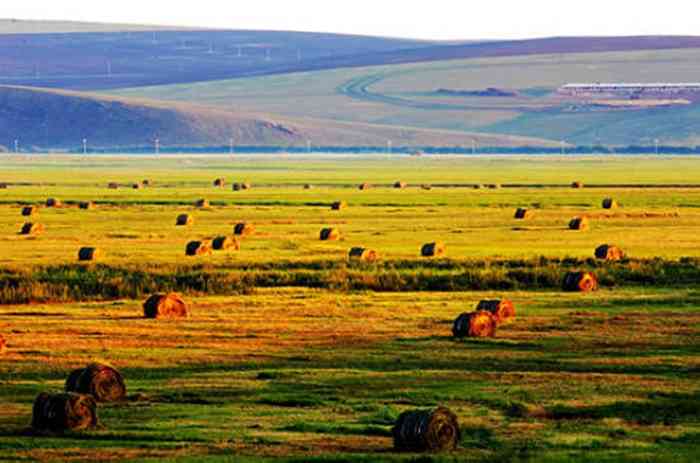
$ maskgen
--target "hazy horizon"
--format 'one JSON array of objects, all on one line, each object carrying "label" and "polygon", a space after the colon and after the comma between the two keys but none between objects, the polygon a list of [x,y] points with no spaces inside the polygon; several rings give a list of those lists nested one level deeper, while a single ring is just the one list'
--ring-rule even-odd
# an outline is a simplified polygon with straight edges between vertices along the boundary
[{"label": "hazy horizon", "polygon": [[121,24],[223,29],[278,30],[365,35],[428,40],[477,40],[520,39],[563,36],[697,35],[695,12],[699,9],[678,0],[669,0],[661,10],[654,5],[636,5],[632,7],[599,0],[591,0],[581,9],[566,8],[541,0],[535,0],[526,4],[505,0],[495,0],[475,8],[443,0],[436,0],[428,4],[393,5],[365,0],[358,0],[348,8],[310,0],[302,0],[291,4],[268,0],[260,0],[252,4],[222,5],[212,0],[200,0],[195,10],[191,6],[160,2],[144,2],[125,0],[112,7],[81,0],[65,0],[59,4],[42,0],[27,0],[19,4],[7,5],[0,8],[0,18],[25,20],[115,23]]}]

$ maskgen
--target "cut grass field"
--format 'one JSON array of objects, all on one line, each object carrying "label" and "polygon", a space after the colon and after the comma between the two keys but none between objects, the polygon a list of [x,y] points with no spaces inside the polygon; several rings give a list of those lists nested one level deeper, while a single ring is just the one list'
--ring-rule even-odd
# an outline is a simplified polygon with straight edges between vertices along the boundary
[{"label": "cut grass field", "polygon": [[[85,279],[104,267],[76,265],[78,248],[89,244],[104,250],[103,266],[130,271],[102,282],[117,288],[136,282],[139,272],[166,274],[179,269],[194,280],[210,273],[243,277],[261,272],[296,275],[331,269],[324,277],[344,279],[347,250],[364,245],[380,252],[380,264],[349,266],[353,278],[417,270],[427,275],[465,274],[477,267],[491,268],[493,278],[503,278],[516,260],[554,273],[572,264],[585,266],[597,245],[614,241],[634,260],[598,268],[610,280],[595,294],[569,294],[541,283],[476,291],[357,291],[339,284],[331,287],[285,286],[285,279],[245,288],[193,285],[183,294],[191,306],[191,318],[179,321],[143,320],[140,297],[101,295],[95,298],[67,290],[65,297],[0,306],[0,332],[8,341],[8,351],[0,356],[0,461],[511,461],[694,462],[700,455],[699,343],[700,299],[694,273],[699,255],[700,160],[635,158],[305,158],[92,158],[88,160],[54,156],[31,160],[9,157],[0,160],[1,181],[10,185],[0,192],[1,272],[28,272],[35,279],[44,269],[83,268]],[[32,400],[40,391],[61,389],[68,372],[92,361],[108,362],[123,371],[132,401],[98,408],[104,429],[52,437],[28,437],[22,433],[30,421]],[[400,411],[445,404],[457,413],[463,432],[460,449],[444,455],[426,456],[393,453],[390,428]],[[451,338],[451,322],[481,299],[509,297],[518,308],[516,323],[501,327],[495,339],[456,341]],[[241,251],[209,257],[184,258],[185,242],[229,233],[239,220],[255,223],[256,233],[243,239]],[[21,204],[40,204],[50,196],[68,203],[61,209],[42,208],[31,220],[45,224],[46,233],[32,238],[18,237]],[[431,262],[417,258],[421,244],[435,239],[447,243],[448,259]],[[626,270],[653,269],[656,278],[610,285]],[[566,232],[568,219],[585,212],[593,218],[589,232]],[[218,177],[252,183],[252,190],[236,192],[211,186]],[[110,181],[128,184],[147,178],[155,185],[141,190],[107,190]],[[340,242],[320,243],[317,232],[330,225],[341,228]],[[514,221],[516,206],[538,206],[534,219]],[[184,211],[196,217],[192,227],[176,229],[175,217]],[[602,212],[600,201],[614,196],[624,207]],[[469,188],[474,183],[521,184],[496,190]],[[96,210],[80,210],[73,204],[88,199],[97,202]],[[330,212],[334,200],[348,201],[347,210]],[[213,203],[207,211],[192,207],[202,197]],[[364,181],[381,186],[361,193],[355,186]],[[397,179],[410,183],[404,191],[388,187]],[[451,185],[424,191],[415,186],[425,183]],[[574,179],[584,182],[589,188],[567,188]],[[615,187],[621,185],[658,185],[650,188]],[[679,278],[669,270],[684,266]]]}]

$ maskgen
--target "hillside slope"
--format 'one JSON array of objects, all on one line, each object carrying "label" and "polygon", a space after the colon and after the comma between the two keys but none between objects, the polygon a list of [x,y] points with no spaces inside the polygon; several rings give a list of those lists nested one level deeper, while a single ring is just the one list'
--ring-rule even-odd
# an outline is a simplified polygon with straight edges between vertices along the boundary
[{"label": "hillside slope", "polygon": [[545,140],[532,138],[399,127],[357,123],[347,123],[306,118],[273,117],[263,114],[212,108],[193,104],[156,101],[59,90],[4,86],[0,86],[0,145],[13,146],[16,139],[22,147],[47,148],[79,148],[85,138],[90,147],[116,148],[121,147],[151,146],[157,138],[162,147],[185,146],[215,146],[228,145],[232,137],[236,145],[259,146],[306,146],[307,141],[324,146],[355,146],[360,145],[383,146],[391,139],[396,140],[396,146],[471,146],[472,140],[491,146],[540,146],[550,144]]}]

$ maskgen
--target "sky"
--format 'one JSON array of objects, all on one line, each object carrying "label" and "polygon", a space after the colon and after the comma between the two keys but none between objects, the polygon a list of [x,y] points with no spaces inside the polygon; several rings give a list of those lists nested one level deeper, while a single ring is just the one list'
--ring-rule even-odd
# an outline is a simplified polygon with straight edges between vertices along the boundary
[{"label": "sky", "polygon": [[201,0],[194,1],[122,0],[116,1],[76,0],[0,0],[0,18],[45,19],[241,29],[289,30],[345,33],[442,40],[531,38],[536,37],[586,35],[697,35],[700,6],[694,0],[666,0],[662,3],[642,0],[580,0],[576,2],[561,0],[491,0],[484,1],[454,0],[344,0],[255,0],[251,1]]}]

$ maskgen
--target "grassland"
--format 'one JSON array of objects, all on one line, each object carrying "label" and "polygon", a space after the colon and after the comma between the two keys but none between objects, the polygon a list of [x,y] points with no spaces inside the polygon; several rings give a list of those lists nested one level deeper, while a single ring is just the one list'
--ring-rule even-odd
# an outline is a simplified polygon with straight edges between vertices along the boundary
[{"label": "grassland", "polygon": [[[193,317],[176,323],[141,320],[141,298],[97,291],[92,296],[76,291],[0,307],[0,330],[10,349],[0,356],[0,461],[511,461],[694,462],[700,454],[700,403],[698,381],[700,316],[697,277],[700,218],[700,161],[694,158],[657,159],[638,157],[330,158],[314,157],[88,158],[38,156],[0,159],[0,181],[10,183],[0,194],[1,284],[22,273],[32,280],[47,272],[70,287],[72,277],[114,272],[96,286],[119,288],[138,283],[143,274],[164,275],[180,272],[201,283],[183,286]],[[94,360],[109,362],[124,371],[132,402],[99,408],[104,428],[81,434],[40,438],[24,436],[34,396],[44,390],[60,390],[68,370]],[[456,277],[487,269],[493,278],[507,278],[513,264],[555,276],[571,266],[594,266],[606,279],[600,292],[588,295],[568,294],[545,282],[464,291],[461,287],[386,288],[378,292],[342,284],[345,279],[409,273]],[[444,404],[456,411],[464,431],[460,449],[444,456],[399,455],[391,451],[390,426],[402,410]],[[483,298],[506,296],[518,306],[518,321],[501,329],[495,339],[457,342],[449,336],[453,319]],[[257,232],[243,240],[242,251],[186,260],[185,242],[229,233],[237,221],[254,222]],[[61,209],[42,208],[33,220],[46,224],[46,234],[32,238],[19,237],[20,205],[41,203],[50,196],[68,203]],[[622,264],[598,264],[588,261],[596,245],[609,242],[620,245],[633,259]],[[344,264],[347,249],[358,244],[379,250],[383,261],[373,266]],[[420,244],[437,239],[447,242],[449,259],[428,262],[417,257]],[[77,266],[75,253],[83,245],[96,245],[106,253],[99,265]],[[583,212],[593,217],[590,232],[566,232],[568,219]],[[211,186],[215,178],[252,182],[253,190],[238,192]],[[325,225],[338,225],[344,237],[339,243],[320,243],[317,232]],[[230,276],[229,283],[254,276],[245,286],[202,285],[208,274]],[[130,184],[146,178],[155,182],[151,188],[107,190],[107,182]],[[511,216],[518,205],[538,208],[531,221],[517,222]],[[285,278],[320,277],[337,285],[289,284]],[[174,217],[184,211],[195,215],[194,226],[177,230]],[[604,214],[599,203],[606,195],[618,199],[624,207]],[[97,210],[80,210],[73,206],[80,200],[96,200]],[[191,205],[200,197],[213,201],[210,210],[197,210]],[[333,214],[328,204],[343,199],[350,208]],[[389,188],[396,179],[411,184],[405,191]],[[365,180],[377,186],[363,193],[354,187]],[[499,190],[471,188],[476,184],[504,184]],[[567,187],[572,180],[581,180],[589,187],[578,190]],[[436,185],[430,192],[418,188],[419,183]],[[628,278],[635,270],[646,278]]]}]

